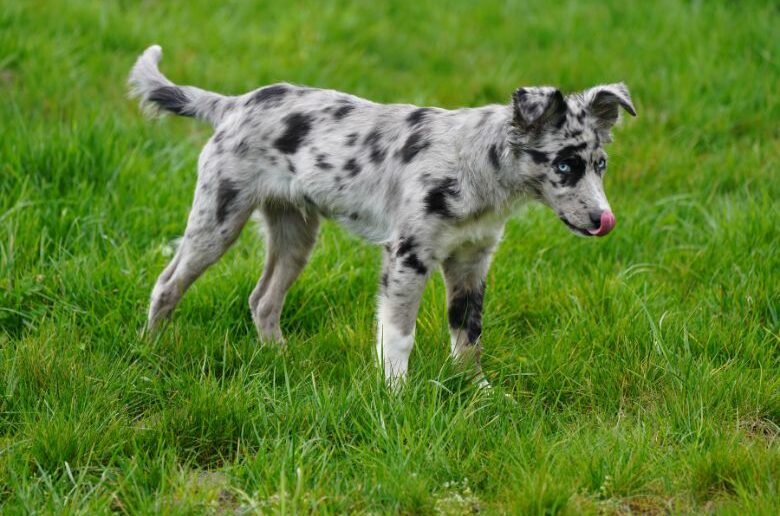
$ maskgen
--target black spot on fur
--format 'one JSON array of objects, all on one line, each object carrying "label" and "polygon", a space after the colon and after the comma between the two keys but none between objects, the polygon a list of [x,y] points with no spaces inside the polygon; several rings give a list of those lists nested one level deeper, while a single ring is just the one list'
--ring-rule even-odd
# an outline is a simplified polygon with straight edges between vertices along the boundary
[{"label": "black spot on fur", "polygon": [[475,343],[481,335],[482,325],[482,314],[484,294],[484,284],[482,284],[475,290],[470,290],[456,294],[450,301],[448,311],[449,324],[451,328],[466,330],[469,343]]},{"label": "black spot on fur", "polygon": [[224,130],[220,130],[222,131],[219,131],[214,135],[213,140],[214,143],[218,143],[221,142],[225,135],[225,131]]},{"label": "black spot on fur", "polygon": [[356,212],[352,212],[349,216],[350,220],[354,221],[358,220],[359,216],[360,215]]},{"label": "black spot on fur", "polygon": [[334,110],[333,114],[334,120],[340,120],[347,116],[355,107],[354,105],[350,104],[346,104],[341,106]]},{"label": "black spot on fur", "polygon": [[234,154],[239,157],[245,157],[249,150],[249,145],[246,138],[243,138],[233,149]]},{"label": "black spot on fur", "polygon": [[381,164],[383,162],[387,152],[386,150],[379,147],[375,147],[371,149],[370,158],[373,163],[377,165]]},{"label": "black spot on fur", "polygon": [[355,132],[348,134],[345,143],[348,146],[354,146],[359,136],[359,134]]},{"label": "black spot on fur", "polygon": [[537,150],[531,149],[523,149],[525,153],[529,155],[535,163],[540,164],[549,163],[549,158],[546,153]]},{"label": "black spot on fur", "polygon": [[415,253],[410,253],[402,262],[404,266],[414,269],[418,274],[423,275],[427,274],[427,268],[419,259]]},{"label": "black spot on fur", "polygon": [[381,283],[382,287],[386,289],[388,286],[388,275],[386,272],[381,275]]},{"label": "black spot on fur", "polygon": [[284,118],[286,126],[284,133],[275,140],[274,145],[279,151],[285,154],[294,154],[301,145],[311,129],[311,116],[301,113],[293,113]]},{"label": "black spot on fur", "polygon": [[403,237],[400,239],[400,243],[396,253],[399,257],[404,255],[408,253],[414,249],[417,245],[414,237],[410,236],[408,237]]},{"label": "black spot on fur", "polygon": [[321,153],[316,156],[315,166],[323,170],[328,170],[333,168],[333,165],[328,162],[326,154]]},{"label": "black spot on fur", "polygon": [[427,213],[439,215],[445,218],[452,218],[454,216],[447,202],[448,197],[454,197],[458,195],[457,182],[456,178],[446,178],[442,180],[427,193],[424,200]]},{"label": "black spot on fur", "polygon": [[407,116],[406,120],[409,125],[413,127],[419,124],[425,120],[426,114],[430,112],[432,108],[419,108],[414,110]]},{"label": "black spot on fur", "polygon": [[382,163],[386,156],[387,150],[380,145],[382,136],[379,130],[375,129],[366,135],[364,140],[364,144],[369,147],[370,153],[370,159],[374,164],[378,165]]},{"label": "black spot on fur", "polygon": [[564,186],[571,187],[577,184],[585,174],[587,165],[584,159],[576,153],[587,148],[587,142],[582,142],[579,144],[566,146],[557,153],[552,165],[557,169],[557,165],[562,162],[566,162],[570,166],[570,171],[566,173],[557,172],[560,179],[556,186]]},{"label": "black spot on fur", "polygon": [[273,86],[269,86],[256,91],[247,101],[246,105],[251,105],[264,104],[270,106],[274,106],[278,105],[289,91],[288,87],[281,85],[275,85]]},{"label": "black spot on fur", "polygon": [[216,218],[218,223],[223,223],[231,208],[231,205],[240,191],[236,186],[235,183],[230,180],[225,179],[219,183],[217,191],[217,205]]},{"label": "black spot on fur", "polygon": [[416,157],[418,153],[430,146],[430,141],[426,140],[422,132],[420,131],[416,131],[409,136],[406,142],[400,151],[401,160],[405,163],[409,163]]},{"label": "black spot on fur", "polygon": [[[564,113],[564,115],[559,114],[553,119],[554,123],[554,127],[559,130],[563,127],[566,121],[566,117]],[[564,106],[563,110],[567,109]]]},{"label": "black spot on fur", "polygon": [[148,100],[153,103],[166,110],[181,116],[194,116],[195,112],[190,105],[190,99],[181,88],[173,86],[163,86],[152,91],[149,95]]},{"label": "black spot on fur", "polygon": [[559,151],[556,155],[554,162],[555,163],[559,162],[571,157],[580,151],[586,149],[587,145],[586,141],[576,145],[570,145],[565,147]]},{"label": "black spot on fur", "polygon": [[373,129],[372,131],[367,134],[364,140],[364,144],[369,145],[376,143],[380,140],[381,136],[380,132],[376,129]]},{"label": "black spot on fur", "polygon": [[344,170],[349,172],[349,177],[353,177],[361,172],[362,168],[355,158],[351,158],[343,166]]},{"label": "black spot on fur", "polygon": [[567,187],[575,186],[583,177],[586,171],[586,163],[579,155],[573,155],[573,156],[560,160],[554,161],[554,165],[556,168],[558,163],[563,162],[567,163],[570,167],[570,171],[566,173],[557,172],[560,179],[556,186],[569,186]]},{"label": "black spot on fur", "polygon": [[488,156],[491,163],[497,172],[500,168],[500,165],[498,153],[497,149],[496,144],[492,144],[488,150]]},{"label": "black spot on fur", "polygon": [[293,175],[295,175],[297,171],[297,170],[292,161],[288,158],[286,159],[289,172]]}]

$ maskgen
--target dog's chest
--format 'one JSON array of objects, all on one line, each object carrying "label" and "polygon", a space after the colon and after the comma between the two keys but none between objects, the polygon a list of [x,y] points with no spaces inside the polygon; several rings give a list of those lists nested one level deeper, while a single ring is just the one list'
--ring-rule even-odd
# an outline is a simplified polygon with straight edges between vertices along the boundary
[{"label": "dog's chest", "polygon": [[438,236],[435,254],[438,260],[444,260],[458,249],[465,247],[482,247],[486,248],[494,246],[501,236],[508,214],[504,213],[491,212],[473,220],[457,225],[447,227]]}]

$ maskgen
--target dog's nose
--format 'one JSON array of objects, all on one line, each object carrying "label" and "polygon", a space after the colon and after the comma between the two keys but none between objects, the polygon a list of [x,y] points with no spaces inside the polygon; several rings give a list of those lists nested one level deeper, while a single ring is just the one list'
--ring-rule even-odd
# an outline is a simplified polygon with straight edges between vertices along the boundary
[{"label": "dog's nose", "polygon": [[600,236],[608,234],[614,227],[616,223],[616,219],[613,213],[609,210],[605,210],[597,213],[593,212],[589,213],[589,217],[596,228],[588,231],[593,235]]}]

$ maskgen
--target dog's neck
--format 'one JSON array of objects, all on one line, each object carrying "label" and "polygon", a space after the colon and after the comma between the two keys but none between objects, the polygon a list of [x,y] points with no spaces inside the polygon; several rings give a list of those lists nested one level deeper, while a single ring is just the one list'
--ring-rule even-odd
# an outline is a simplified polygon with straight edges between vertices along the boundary
[{"label": "dog's neck", "polygon": [[465,212],[478,213],[487,211],[510,212],[516,206],[526,201],[538,198],[537,189],[528,169],[530,158],[513,146],[517,129],[512,125],[513,115],[511,107],[507,105],[493,105],[475,109],[481,119],[476,123],[463,123],[452,144],[457,146],[461,179],[464,184],[463,192],[469,192],[469,197],[463,199]]}]

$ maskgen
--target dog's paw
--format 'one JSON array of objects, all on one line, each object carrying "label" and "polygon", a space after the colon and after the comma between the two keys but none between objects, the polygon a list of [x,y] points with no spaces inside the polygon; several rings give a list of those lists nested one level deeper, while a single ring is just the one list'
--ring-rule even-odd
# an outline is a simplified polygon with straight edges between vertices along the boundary
[{"label": "dog's paw", "polygon": [[261,346],[276,347],[282,349],[286,349],[287,345],[287,342],[279,328],[269,330],[265,329],[258,329],[258,335]]}]

